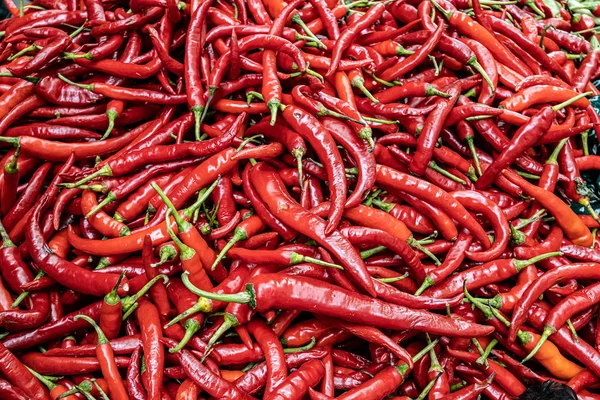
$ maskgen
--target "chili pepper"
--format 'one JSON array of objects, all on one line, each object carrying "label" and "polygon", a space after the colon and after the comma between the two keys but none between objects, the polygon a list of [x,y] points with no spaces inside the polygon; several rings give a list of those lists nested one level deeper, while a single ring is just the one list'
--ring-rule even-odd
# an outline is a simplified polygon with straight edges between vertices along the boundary
[{"label": "chili pepper", "polygon": [[23,391],[28,396],[33,399],[48,399],[48,392],[44,387],[32,374],[12,352],[2,344],[0,344],[0,357],[3,361],[0,363],[3,375],[14,385]]},{"label": "chili pepper", "polygon": [[[546,162],[540,178],[539,184],[540,188],[550,191],[554,191],[558,179],[559,171],[557,158],[562,148],[566,142],[564,138],[556,147]],[[523,232],[529,237],[533,237],[540,225],[539,221],[535,221],[525,227]],[[538,202],[531,206],[530,215],[534,215],[536,212],[540,211],[542,207]]]},{"label": "chili pepper", "polygon": [[329,325],[316,319],[312,319],[300,322],[285,330],[281,336],[281,341],[283,345],[293,347],[302,346],[310,342],[313,337],[317,337],[330,329]]},{"label": "chili pepper", "polygon": [[[66,374],[73,375],[100,371],[100,364],[96,357],[65,358],[61,357],[45,356],[40,353],[26,353],[21,356],[23,362],[41,374]],[[119,368],[126,368],[130,360],[125,357],[114,357]]]},{"label": "chili pepper", "polygon": [[[215,375],[198,360],[188,351],[183,349],[175,354],[180,364],[191,379],[200,387],[208,393],[213,396],[231,399],[249,399],[253,396],[249,396],[232,384]],[[164,337],[161,341],[170,346],[176,343]]]},{"label": "chili pepper", "polygon": [[533,349],[525,359],[533,357],[550,335],[554,334],[568,319],[577,313],[590,307],[597,303],[596,297],[597,285],[591,285],[583,289],[577,291],[566,297],[550,311],[546,317],[541,338]]},{"label": "chili pepper", "polygon": [[525,125],[514,135],[508,146],[499,157],[494,160],[478,180],[475,186],[479,189],[484,189],[492,183],[492,181],[499,172],[513,162],[516,157],[538,140],[550,127],[554,114],[551,107],[545,107]]},{"label": "chili pepper", "polygon": [[330,210],[328,223],[324,234],[330,234],[337,226],[341,218],[343,209],[343,205],[346,201],[346,181],[341,157],[330,134],[324,130],[318,120],[301,109],[294,106],[286,106],[283,113],[286,122],[318,152],[319,158],[323,163],[327,173],[331,195],[331,201],[333,205]]},{"label": "chili pepper", "polygon": [[283,349],[277,337],[267,325],[255,319],[248,323],[248,328],[250,332],[255,338],[261,347],[266,358],[267,368],[267,385],[265,389],[265,396],[272,395],[275,389],[279,394],[281,389],[285,384],[287,376],[287,371],[285,365]]},{"label": "chili pepper", "polygon": [[20,389],[12,385],[5,380],[0,380],[0,393],[8,400],[27,400],[27,395]]},{"label": "chili pepper", "polygon": [[17,195],[17,189],[20,176],[18,165],[18,159],[20,152],[20,148],[17,148],[13,154],[11,160],[4,165],[4,169],[2,191],[0,198],[0,215],[6,216],[15,203]]},{"label": "chili pepper", "polygon": [[373,95],[375,99],[383,103],[389,103],[408,97],[414,97],[435,96],[448,97],[446,93],[440,91],[436,86],[426,82],[410,82],[401,86],[393,86]]},{"label": "chili pepper", "polygon": [[[180,316],[190,313],[190,310],[195,310],[202,307],[197,297],[187,290],[183,285],[180,280],[170,280],[167,287],[169,298],[175,303],[176,309]],[[185,335],[177,346],[169,351],[174,352],[182,348],[192,339],[192,335],[196,333],[201,327],[204,320],[203,314],[196,314],[189,317],[183,324],[185,331]],[[174,320],[181,318],[177,317],[168,324],[168,325],[172,324]]]},{"label": "chili pepper", "polygon": [[80,84],[72,81],[59,74],[59,78],[70,84],[111,98],[116,100],[129,101],[144,101],[156,104],[180,104],[185,102],[185,95],[171,95],[149,90],[139,89],[131,89],[123,88],[113,85],[100,83],[100,82],[89,84]]},{"label": "chili pepper", "polygon": [[449,196],[446,197],[446,193],[418,178],[412,177],[400,172],[384,166],[378,165],[377,170],[376,181],[382,186],[409,193],[415,196],[431,202],[445,212],[452,218],[462,223],[486,248],[489,247],[489,240],[481,227],[466,211],[463,206]]},{"label": "chili pepper", "polygon": [[[367,292],[374,294],[373,284],[368,277],[364,264],[355,251],[349,248],[348,244],[339,233],[332,232],[328,237],[317,234],[315,230],[326,232],[325,223],[315,216],[303,209],[287,195],[283,183],[274,170],[265,164],[259,163],[250,171],[250,180],[260,196],[272,212],[285,223],[296,227],[298,231],[312,238],[334,253],[342,264],[351,275]],[[289,205],[286,211],[280,208],[275,206],[274,200],[279,204],[283,201]]]},{"label": "chili pepper", "polygon": [[456,88],[451,88],[448,92],[452,97],[449,99],[440,99],[437,107],[428,117],[420,133],[416,151],[410,164],[410,170],[418,175],[422,175],[427,167],[433,155],[433,150],[443,124],[444,119],[448,114],[458,98],[459,92]]},{"label": "chili pepper", "polygon": [[55,142],[43,139],[25,136],[16,137],[14,138],[2,137],[0,141],[21,146],[23,152],[31,156],[46,159],[52,161],[66,161],[73,152],[77,159],[109,153],[120,148],[125,144],[130,142],[139,134],[134,129],[126,134],[113,139],[103,141],[75,143]]},{"label": "chili pepper", "polygon": [[200,127],[206,104],[203,97],[200,73],[197,67],[199,64],[199,58],[201,54],[201,49],[204,44],[202,40],[202,28],[212,1],[205,2],[200,6],[193,10],[192,16],[189,27],[187,31],[186,43],[186,47],[183,72],[184,72],[188,105],[194,116],[196,122],[195,127],[195,138],[199,141],[200,135]]},{"label": "chili pepper", "polygon": [[131,356],[131,361],[127,369],[126,379],[126,383],[127,391],[129,395],[132,399],[139,400],[146,399],[146,394],[142,385],[140,378],[140,362],[141,346],[138,345],[135,349]]},{"label": "chili pepper", "polygon": [[4,117],[0,122],[0,132],[5,132],[11,124],[12,124],[16,121],[21,117],[27,114],[31,111],[47,103],[36,95],[33,95],[16,105],[11,110],[7,111],[7,113]]},{"label": "chili pepper", "polygon": [[332,76],[341,60],[343,52],[347,49],[359,34],[366,28],[370,26],[381,17],[385,9],[384,5],[377,4],[369,9],[367,13],[355,24],[349,27],[336,39],[336,43],[332,53],[332,62],[326,74],[328,76]]},{"label": "chili pepper", "polygon": [[[129,221],[140,214],[144,209],[148,207],[150,201],[156,193],[149,182],[141,187],[133,193],[129,195],[127,199],[120,203],[114,215],[114,219],[121,221]],[[155,183],[165,191],[170,183],[177,182],[177,179],[181,180],[188,173],[194,168],[192,167],[188,167],[176,175],[169,173],[157,177],[153,182]],[[77,189],[66,189],[69,190],[79,190]]]},{"label": "chili pepper", "polygon": [[136,314],[142,337],[142,346],[145,357],[146,370],[149,377],[147,390],[149,399],[160,399],[163,372],[164,368],[164,349],[161,343],[163,339],[162,334],[161,325],[158,312],[155,306],[147,300],[141,300],[136,310]]},{"label": "chili pepper", "polygon": [[[314,305],[319,304],[321,314],[340,318],[350,322],[367,323],[373,326],[390,328],[395,325],[396,329],[402,329],[407,310],[403,307],[386,303],[357,294],[353,294],[326,283],[317,281],[307,278],[283,276],[276,274],[260,274],[248,282],[248,288],[253,288],[255,294],[251,295],[247,292],[222,298],[231,301],[246,303],[250,302],[258,312],[271,308],[267,301],[286,307],[291,307],[302,309],[310,303]],[[433,333],[444,332],[451,326],[463,326],[471,331],[473,335],[482,336],[491,329],[473,324],[456,321],[422,311],[409,311],[408,314],[423,316],[418,323],[423,329]],[[318,299],[326,292],[334,294],[339,301],[355,299],[354,305],[350,303],[335,305],[328,303],[326,307]],[[186,275],[184,273],[183,280],[187,287],[193,292],[206,297],[221,300],[220,296],[191,287]],[[371,303],[371,315],[349,314],[345,312],[350,308],[358,307]],[[303,285],[307,291],[302,291],[304,297],[300,299],[287,289],[287,285]],[[402,310],[403,317],[391,320],[385,315],[393,310]],[[375,309],[384,306],[379,314]],[[282,296],[277,295],[279,290],[283,291]],[[268,298],[262,298],[269,291]],[[263,289],[268,289],[263,294]]]},{"label": "chili pepper", "polygon": [[[267,366],[265,362],[263,362],[253,368],[242,376],[235,380],[234,384],[246,393],[253,394],[257,392],[266,384]],[[321,359],[328,353],[324,350],[320,349],[315,349],[300,353],[293,353],[284,355],[287,368],[295,368],[312,359]]]},{"label": "chili pepper", "polygon": [[301,366],[282,382],[277,388],[277,392],[267,396],[265,399],[291,399],[300,398],[305,395],[309,387],[315,386],[321,379],[324,372],[324,368],[322,362],[319,360],[310,360]]},{"label": "chili pepper", "polygon": [[380,76],[381,79],[388,81],[392,80],[412,70],[424,60],[433,50],[441,38],[444,26],[440,24],[425,43],[413,54],[408,57],[403,61],[382,72]]},{"label": "chili pepper", "polygon": [[45,163],[37,170],[31,178],[30,183],[25,191],[23,192],[18,200],[2,219],[2,223],[8,230],[12,230],[18,221],[22,219],[27,211],[32,207],[40,192],[45,179],[51,168],[51,163]]},{"label": "chili pepper", "polygon": [[476,267],[462,271],[434,288],[426,290],[424,294],[434,297],[447,297],[459,294],[462,288],[465,281],[467,289],[471,290],[475,288],[483,286],[494,281],[503,280],[505,276],[511,276],[517,273],[527,266],[534,264],[542,259],[560,255],[559,251],[538,256],[527,260],[505,259],[492,261]]},{"label": "chili pepper", "polygon": [[76,315],[73,320],[83,319],[91,324],[95,330],[98,338],[98,344],[96,348],[96,355],[100,364],[103,376],[107,381],[111,395],[117,399],[127,399],[129,398],[124,385],[118,372],[117,366],[114,359],[114,353],[107,338],[93,319],[85,315]]},{"label": "chili pepper", "polygon": [[509,51],[486,29],[481,25],[466,14],[456,10],[448,11],[442,8],[436,1],[431,2],[441,14],[448,20],[449,24],[458,30],[462,34],[473,39],[477,40],[487,48],[497,60],[524,76],[530,75],[530,70],[522,61],[518,59]]},{"label": "chili pepper", "polygon": [[[577,96],[577,92],[572,90],[560,87],[545,85],[537,85],[522,90],[513,96],[501,102],[500,105],[511,111],[521,111],[533,105],[550,101],[561,103],[573,98]],[[576,107],[581,107],[586,108],[589,104],[589,100],[585,98],[580,98],[571,104]]]},{"label": "chili pepper", "polygon": [[590,231],[572,211],[550,192],[533,185],[517,175],[504,170],[503,175],[523,189],[528,195],[532,196],[550,213],[555,217],[558,224],[560,225],[567,237],[575,243],[585,246],[591,245],[592,239]]},{"label": "chili pepper", "polygon": [[[102,211],[91,214],[88,220],[93,227],[101,233],[106,236],[112,237],[129,235],[130,231],[128,227],[122,223],[115,220]],[[98,206],[98,202],[93,191],[85,190],[82,195],[82,203],[81,201],[82,212],[86,215],[90,214]]]}]

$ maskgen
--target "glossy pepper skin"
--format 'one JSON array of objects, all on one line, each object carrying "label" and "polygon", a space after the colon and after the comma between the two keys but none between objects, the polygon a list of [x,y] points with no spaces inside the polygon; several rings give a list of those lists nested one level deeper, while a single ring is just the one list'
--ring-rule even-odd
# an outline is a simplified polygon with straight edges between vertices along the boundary
[{"label": "glossy pepper skin", "polygon": [[[418,310],[409,311],[405,307],[394,305],[362,295],[346,291],[330,284],[309,278],[292,277],[276,274],[260,274],[248,282],[247,291],[240,295],[238,301],[250,304],[258,311],[267,310],[275,306],[285,309],[294,308],[306,310],[318,305],[322,314],[340,318],[353,322],[373,325],[381,328],[400,329],[404,327],[417,326],[421,329],[439,334],[460,335],[460,329],[468,329],[473,335],[482,336],[492,332],[493,328],[449,319],[445,317]],[[216,296],[192,288],[195,292],[210,298]],[[391,316],[404,313],[405,317],[395,319]],[[370,316],[359,311],[367,309],[371,310]],[[356,314],[347,314],[351,309]]]},{"label": "glossy pepper skin", "polygon": [[[359,255],[345,239],[338,233],[334,232],[327,237],[326,232],[327,227],[324,221],[304,209],[290,197],[281,180],[275,170],[264,163],[259,163],[250,172],[250,178],[254,187],[272,212],[285,223],[292,226],[296,226],[296,230],[314,239],[333,253],[352,275],[355,280],[370,294],[375,294],[374,287]],[[279,204],[288,204],[285,210]]]}]

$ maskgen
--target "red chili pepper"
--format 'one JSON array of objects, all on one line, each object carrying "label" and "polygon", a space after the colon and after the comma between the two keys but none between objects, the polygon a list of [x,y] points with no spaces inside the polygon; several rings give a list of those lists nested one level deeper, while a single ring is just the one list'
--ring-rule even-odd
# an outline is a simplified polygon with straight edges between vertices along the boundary
[{"label": "red chili pepper", "polygon": [[142,346],[145,357],[146,370],[149,378],[147,390],[149,399],[161,400],[162,377],[164,372],[164,349],[162,343],[162,330],[158,312],[155,306],[146,300],[141,300],[136,310],[136,314],[142,337]]},{"label": "red chili pepper", "polygon": [[433,149],[438,138],[445,119],[458,99],[459,92],[456,88],[452,87],[448,92],[450,99],[440,99],[437,103],[437,107],[428,117],[420,133],[415,154],[410,164],[410,171],[418,175],[422,175],[430,162],[433,154]]},{"label": "red chili pepper", "polygon": [[96,356],[98,359],[104,377],[107,381],[111,395],[116,399],[128,399],[129,397],[118,371],[114,358],[114,353],[107,338],[93,319],[85,315],[76,315],[73,320],[83,319],[91,324],[95,329],[98,339],[98,344],[96,348]]},{"label": "red chili pepper", "polygon": [[424,200],[432,202],[438,207],[448,214],[452,218],[458,221],[474,235],[487,249],[489,246],[489,240],[482,227],[466,211],[462,205],[441,190],[433,186],[418,178],[411,177],[405,174],[384,166],[378,165],[377,170],[376,181],[384,187],[409,193]]},{"label": "red chili pepper", "polygon": [[[281,305],[290,304],[284,308],[292,307],[301,309],[318,304],[322,314],[339,318],[350,322],[365,323],[378,327],[400,329],[409,319],[422,325],[421,329],[435,333],[454,335],[459,332],[450,333],[447,331],[463,326],[471,331],[473,335],[484,336],[487,332],[491,332],[490,328],[468,323],[453,320],[423,311],[414,310],[407,313],[404,307],[387,303],[361,295],[349,292],[326,283],[313,280],[309,278],[291,277],[275,274],[260,274],[249,281],[248,288],[253,287],[253,294],[245,292],[226,299],[253,305],[257,311],[267,310],[276,304]],[[220,299],[218,294],[200,291],[192,287],[184,273],[183,278],[185,285],[195,293],[209,298]],[[349,309],[364,306],[371,308],[371,315],[348,314]],[[304,287],[302,298],[295,296],[293,291],[288,291],[288,285],[296,285],[297,288]],[[323,304],[323,296],[331,297],[325,293],[334,294],[339,304]],[[389,314],[402,309],[401,318],[390,319]],[[412,318],[419,314],[419,318]]]},{"label": "red chili pepper", "polygon": [[330,234],[337,226],[341,218],[344,204],[346,201],[346,183],[345,174],[340,154],[331,135],[322,128],[322,126],[317,119],[298,107],[292,106],[286,106],[283,115],[287,123],[314,148],[323,163],[327,173],[329,185],[331,192],[331,201],[333,205],[330,210],[328,223],[324,234]]},{"label": "red chili pepper", "polygon": [[[334,253],[342,264],[356,281],[368,292],[374,294],[374,289],[362,261],[356,252],[349,247],[347,241],[333,231],[329,236],[325,236],[326,227],[323,221],[302,208],[289,197],[280,179],[274,170],[265,164],[257,164],[250,172],[250,178],[254,187],[272,212],[285,223],[296,226],[298,231],[312,238]],[[283,201],[289,205],[286,211],[276,206],[274,201],[278,203]],[[323,231],[323,235],[318,234],[315,230]],[[290,210],[298,210],[293,212]]]},{"label": "red chili pepper", "polygon": [[477,40],[485,46],[492,54],[496,59],[522,75],[527,76],[531,74],[528,67],[520,60],[511,53],[486,29],[481,25],[466,14],[456,10],[448,11],[442,8],[436,1],[432,3],[441,13],[448,20],[449,24],[458,30],[462,34],[473,39]]}]

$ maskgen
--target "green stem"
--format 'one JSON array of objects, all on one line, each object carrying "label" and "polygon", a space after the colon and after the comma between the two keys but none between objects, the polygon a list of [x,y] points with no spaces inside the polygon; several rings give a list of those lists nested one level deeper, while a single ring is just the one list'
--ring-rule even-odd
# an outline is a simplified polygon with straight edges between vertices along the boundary
[{"label": "green stem", "polygon": [[114,110],[109,110],[105,113],[108,119],[108,127],[104,134],[100,140],[103,140],[109,137],[110,134],[114,128],[116,118],[118,118],[118,113]]},{"label": "green stem", "polygon": [[442,168],[438,166],[436,162],[434,161],[430,161],[429,166],[431,169],[452,180],[453,181],[466,185],[466,182],[462,179],[456,176]]},{"label": "green stem", "polygon": [[92,84],[81,84],[70,80],[61,74],[58,74],[58,77],[65,82],[71,85],[84,89],[94,92],[94,85]]},{"label": "green stem", "polygon": [[310,342],[307,344],[303,346],[294,348],[283,348],[284,354],[298,353],[308,351],[312,349],[316,344],[316,338],[312,337]]},{"label": "green stem", "polygon": [[98,391],[99,392],[102,399],[103,400],[110,400],[108,396],[103,390],[97,383],[95,378],[92,378],[92,383],[94,386]]},{"label": "green stem", "polygon": [[298,253],[292,251],[290,255],[290,265],[295,265],[301,263],[311,263],[316,265],[320,265],[325,267],[329,267],[337,269],[344,270],[344,269],[341,265],[326,262],[312,257],[304,256]]},{"label": "green stem", "polygon": [[238,152],[242,150],[248,143],[255,141],[255,140],[260,138],[264,138],[264,135],[260,134],[258,134],[244,139],[242,143],[240,145],[236,150],[236,152]]},{"label": "green stem", "polygon": [[479,160],[477,153],[477,150],[475,146],[473,137],[467,137],[465,140],[471,152],[475,166],[477,174],[477,175],[481,176],[482,172]]},{"label": "green stem", "polygon": [[414,295],[417,296],[421,295],[424,291],[435,284],[435,281],[428,275],[427,275],[424,280],[422,284],[417,290]]},{"label": "green stem", "polygon": [[96,343],[99,345],[109,344],[109,340],[108,339],[105,335],[104,333],[98,325],[93,319],[86,315],[79,314],[74,317],[75,322],[76,320],[82,319],[90,323],[96,332],[98,342]]},{"label": "green stem", "polygon": [[[161,280],[163,281],[163,285],[167,283],[169,279],[166,275],[159,274],[145,284],[138,292],[131,296],[128,296],[122,299],[123,309],[126,313],[133,307],[137,306],[137,301],[147,293],[151,288],[154,284]],[[126,319],[124,315],[123,320]]]},{"label": "green stem", "polygon": [[375,104],[378,104],[379,102],[365,86],[364,84],[365,82],[363,77],[359,75],[352,79],[351,83],[352,87],[354,87],[358,89],[370,100]]},{"label": "green stem", "polygon": [[158,262],[156,263],[151,264],[151,267],[155,268],[159,266],[164,264],[164,263],[172,261],[177,257],[178,253],[174,245],[169,244],[162,247],[161,248],[159,252],[159,256],[160,258]]},{"label": "green stem", "polygon": [[[173,204],[168,197],[160,187],[154,182],[152,182],[151,186],[157,193],[163,201],[167,207],[174,219],[176,223],[180,234],[189,231],[192,227],[191,223],[190,223],[183,218],[181,216]],[[170,226],[169,219],[167,216],[166,223],[168,227]]]},{"label": "green stem", "polygon": [[410,274],[406,273],[402,275],[401,276],[385,278],[375,278],[379,281],[383,283],[394,283],[404,279],[408,277],[409,275]]},{"label": "green stem", "polygon": [[85,216],[86,219],[92,216],[101,210],[105,206],[118,199],[117,198],[116,195],[111,190],[104,199]]},{"label": "green stem", "polygon": [[385,246],[379,246],[374,248],[366,250],[360,252],[360,255],[362,259],[366,259],[387,249]]},{"label": "green stem", "polygon": [[567,100],[552,107],[552,108],[555,112],[560,110],[564,108],[581,99],[593,94],[593,92],[584,92]]},{"label": "green stem", "polygon": [[32,44],[32,45],[29,46],[24,48],[18,52],[10,56],[10,57],[6,60],[11,61],[22,56],[27,53],[31,51],[33,51],[37,49],[37,46],[36,46]]},{"label": "green stem", "polygon": [[199,312],[207,313],[212,311],[212,301],[201,295],[198,300],[194,305],[175,317],[165,325],[165,329]]},{"label": "green stem", "polygon": [[169,349],[169,353],[174,353],[179,351],[184,348],[187,344],[200,329],[201,325],[194,319],[188,319],[183,326],[185,330],[184,336],[180,342],[174,347]]},{"label": "green stem", "polygon": [[300,26],[301,28],[306,34],[309,37],[315,42],[317,43],[319,48],[323,50],[327,50],[327,48],[321,41],[309,28],[302,20],[299,14],[295,13],[291,18],[291,22]]},{"label": "green stem", "polygon": [[185,272],[181,274],[181,279],[185,286],[193,293],[199,296],[212,300],[230,303],[249,304],[253,308],[256,306],[255,301],[255,295],[253,287],[250,283],[246,285],[246,290],[242,292],[230,294],[221,294],[205,291],[198,288],[189,280],[189,272]]},{"label": "green stem", "polygon": [[225,312],[224,315],[224,319],[222,324],[212,336],[207,343],[207,347],[205,351],[205,356],[208,350],[212,348],[212,347],[221,337],[221,336],[231,328],[239,325],[239,322],[236,317],[232,314]]},{"label": "green stem", "polygon": [[408,245],[422,252],[434,261],[434,262],[437,266],[441,265],[441,263],[439,259],[432,253],[415,240],[413,237],[412,237],[407,240]]},{"label": "green stem", "polygon": [[550,252],[548,253],[539,255],[535,257],[531,258],[527,260],[521,260],[513,259],[513,262],[517,271],[520,271],[530,265],[532,265],[542,260],[553,257],[560,256],[563,254],[560,252]]},{"label": "green stem", "polygon": [[498,343],[497,339],[492,339],[486,348],[481,354],[481,355],[476,361],[477,364],[482,365],[482,364],[486,366],[487,368],[488,364],[487,359],[488,359],[490,354],[493,349]]},{"label": "green stem", "polygon": [[206,201],[210,196],[219,183],[221,179],[220,175],[208,188],[204,188],[200,190],[198,198],[195,203],[194,203],[189,207],[182,212],[184,218],[190,219],[194,216],[195,212],[201,208],[201,207]]}]

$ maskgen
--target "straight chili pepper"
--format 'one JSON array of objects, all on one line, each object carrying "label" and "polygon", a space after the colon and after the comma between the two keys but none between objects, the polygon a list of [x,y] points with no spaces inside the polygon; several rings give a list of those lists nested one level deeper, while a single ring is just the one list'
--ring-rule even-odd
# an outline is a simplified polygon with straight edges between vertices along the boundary
[{"label": "straight chili pepper", "polygon": [[124,400],[129,398],[126,390],[118,371],[117,366],[114,360],[114,353],[107,338],[93,319],[85,315],[76,315],[73,320],[83,319],[92,325],[96,332],[98,339],[98,344],[96,348],[96,355],[100,364],[103,376],[107,380],[111,395],[114,399]]}]

